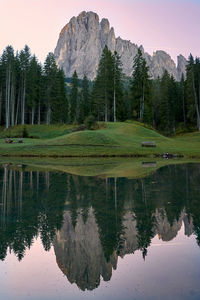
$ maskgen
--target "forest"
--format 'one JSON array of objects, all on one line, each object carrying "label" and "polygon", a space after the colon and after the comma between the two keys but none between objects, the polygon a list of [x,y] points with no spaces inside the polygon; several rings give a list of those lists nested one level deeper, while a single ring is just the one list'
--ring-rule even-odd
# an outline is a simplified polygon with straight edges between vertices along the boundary
[{"label": "forest", "polygon": [[105,45],[99,64],[96,78],[93,82],[89,81],[86,75],[80,81],[75,70],[72,78],[66,80],[63,70],[58,69],[53,53],[48,53],[43,66],[38,60],[36,56],[31,54],[30,48],[26,45],[23,50],[16,53],[12,46],[7,46],[0,58],[0,125],[6,129],[12,126],[20,124],[55,124],[59,123],[76,124],[84,124],[88,119],[98,121],[111,122],[131,120],[136,120],[150,125],[168,135],[173,134],[181,130],[186,131],[200,129],[200,59],[189,55],[185,78],[183,74],[181,81],[178,82],[165,70],[163,76],[154,80],[150,76],[148,67],[140,49],[134,59],[132,76],[128,78],[123,74],[121,61],[117,52],[112,53]]}]

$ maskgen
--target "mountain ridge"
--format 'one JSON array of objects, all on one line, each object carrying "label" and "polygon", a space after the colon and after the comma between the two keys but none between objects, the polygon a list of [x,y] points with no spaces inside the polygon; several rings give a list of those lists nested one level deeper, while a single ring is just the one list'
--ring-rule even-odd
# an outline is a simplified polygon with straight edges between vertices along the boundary
[{"label": "mountain ridge", "polygon": [[104,47],[106,44],[112,52],[117,51],[121,58],[124,75],[131,76],[132,72],[133,60],[138,51],[138,48],[140,47],[149,67],[150,76],[154,79],[161,77],[166,69],[170,75],[173,75],[176,80],[180,81],[182,74],[185,75],[187,61],[184,56],[180,54],[177,58],[177,66],[169,54],[162,50],[157,50],[152,56],[146,52],[145,52],[143,47],[131,42],[130,40],[125,40],[120,37],[116,37],[115,34],[114,28],[110,26],[108,19],[104,18],[100,21],[99,16],[92,11],[88,12],[83,11],[76,17],[72,17],[68,24],[63,27],[60,33],[56,48],[54,53],[58,66],[63,69],[66,77],[71,77],[75,70],[80,78],[83,78],[84,74],[86,74],[88,78],[92,80],[96,77],[99,61]]}]

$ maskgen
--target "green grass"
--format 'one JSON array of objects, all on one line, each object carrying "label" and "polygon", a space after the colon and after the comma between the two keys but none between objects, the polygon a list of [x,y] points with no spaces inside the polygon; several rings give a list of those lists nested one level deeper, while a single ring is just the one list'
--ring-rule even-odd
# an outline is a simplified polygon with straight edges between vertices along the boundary
[{"label": "green grass", "polygon": [[[23,144],[14,143],[15,144],[5,144],[4,138],[0,140],[0,156],[26,156],[57,157],[76,156],[80,157],[87,156],[99,157],[106,156],[146,156],[151,157],[160,155],[166,152],[192,158],[195,157],[200,159],[200,132],[184,134],[171,138],[163,136],[154,130],[136,122],[126,122],[122,123],[118,122],[116,123],[108,123],[100,129],[92,131],[88,130],[82,131],[72,132],[72,126],[66,125],[53,125],[49,126],[45,125],[31,125],[27,126],[28,134],[37,137],[37,139],[25,139]],[[155,141],[157,146],[156,148],[149,148],[141,147],[142,141]],[[15,131],[19,130],[19,126],[10,129],[10,135],[13,136]],[[1,138],[4,133],[6,132],[1,132]]]},{"label": "green grass", "polygon": [[[36,138],[39,139],[45,139],[54,138],[71,132],[73,127],[72,125],[67,125],[63,124],[59,125],[54,125],[48,126],[50,125],[41,124],[43,125],[25,125],[26,128],[30,137]],[[1,126],[0,131],[0,140],[1,138],[10,137],[14,138],[17,137],[21,137],[23,131],[24,125],[19,125],[11,127],[9,129],[5,131]]]}]

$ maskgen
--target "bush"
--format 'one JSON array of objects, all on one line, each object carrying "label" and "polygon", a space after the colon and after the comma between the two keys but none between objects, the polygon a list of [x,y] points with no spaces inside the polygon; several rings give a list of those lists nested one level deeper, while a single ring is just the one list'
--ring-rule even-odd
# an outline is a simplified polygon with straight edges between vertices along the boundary
[{"label": "bush", "polygon": [[78,121],[77,123],[76,117],[73,122],[73,126],[78,126]]},{"label": "bush", "polygon": [[91,130],[95,129],[95,128],[97,124],[94,116],[92,115],[89,116],[85,118],[87,119],[84,120],[84,124],[87,129]]},{"label": "bush", "polygon": [[28,138],[29,134],[28,135],[28,131],[26,127],[27,126],[23,126],[22,135],[23,138]]}]

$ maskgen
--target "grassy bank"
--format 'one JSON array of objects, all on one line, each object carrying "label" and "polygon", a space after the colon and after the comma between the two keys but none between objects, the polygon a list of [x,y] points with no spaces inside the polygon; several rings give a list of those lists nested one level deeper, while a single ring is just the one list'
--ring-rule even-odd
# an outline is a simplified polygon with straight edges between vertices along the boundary
[{"label": "grassy bank", "polygon": [[[171,138],[166,137],[151,129],[145,127],[138,123],[108,123],[99,130],[88,130],[72,132],[72,126],[67,125],[57,126],[35,125],[26,127],[29,135],[33,138],[25,138],[23,144],[17,143],[17,139],[13,138],[14,144],[6,144],[3,138],[0,141],[0,156],[16,156],[45,157],[94,157],[125,156],[123,157],[133,156],[152,157],[161,155],[166,152],[189,158],[200,158],[200,132],[189,133]],[[141,144],[144,141],[154,141],[156,144],[156,148],[150,148],[142,147]],[[9,136],[19,136],[15,132],[23,129],[18,127],[10,128]],[[1,131],[0,136],[1,137],[5,136],[7,132]]]}]

